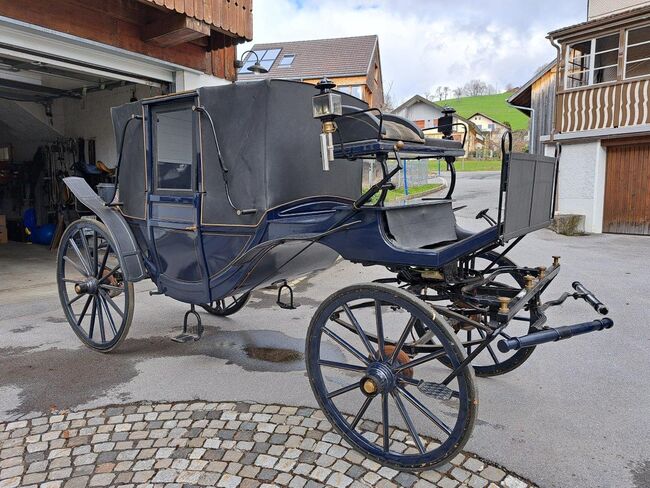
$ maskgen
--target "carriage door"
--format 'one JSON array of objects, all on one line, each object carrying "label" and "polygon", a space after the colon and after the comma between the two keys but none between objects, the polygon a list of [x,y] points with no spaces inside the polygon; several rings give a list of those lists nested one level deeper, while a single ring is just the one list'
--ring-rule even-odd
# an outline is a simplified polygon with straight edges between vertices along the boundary
[{"label": "carriage door", "polygon": [[201,205],[200,180],[200,154],[198,115],[192,108],[194,97],[190,96],[171,102],[148,104],[149,140],[148,163],[150,179],[148,200],[149,204],[149,233],[153,246],[158,273],[157,285],[168,296],[190,303],[206,303],[210,301],[208,279],[199,226]]}]

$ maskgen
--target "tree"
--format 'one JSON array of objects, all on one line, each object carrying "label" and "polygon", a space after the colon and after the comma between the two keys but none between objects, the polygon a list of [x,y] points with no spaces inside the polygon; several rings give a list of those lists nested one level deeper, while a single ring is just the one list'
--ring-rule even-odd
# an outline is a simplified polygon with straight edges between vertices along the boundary
[{"label": "tree", "polygon": [[484,81],[477,79],[468,81],[462,88],[463,95],[468,96],[478,96],[487,94],[488,90],[488,85]]},{"label": "tree", "polygon": [[383,102],[378,108],[383,112],[392,112],[395,107],[394,101],[391,93],[393,86],[392,80],[388,85],[388,89],[384,89],[383,98]]},{"label": "tree", "polygon": [[463,88],[459,87],[457,87],[452,90],[452,91],[454,98],[461,98],[463,95]]}]

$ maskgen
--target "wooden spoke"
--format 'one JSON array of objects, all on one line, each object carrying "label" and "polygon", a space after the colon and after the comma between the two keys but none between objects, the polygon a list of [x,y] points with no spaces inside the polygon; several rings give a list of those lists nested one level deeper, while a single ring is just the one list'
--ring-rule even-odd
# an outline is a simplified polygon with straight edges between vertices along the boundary
[{"label": "wooden spoke", "polygon": [[431,353],[427,354],[409,362],[400,365],[395,368],[395,372],[400,372],[404,370],[409,369],[414,367],[439,358],[445,355],[445,350],[441,350]]},{"label": "wooden spoke", "polygon": [[124,318],[124,314],[117,304],[114,301],[110,295],[104,291],[100,289],[100,293],[106,301],[118,314],[121,318]]},{"label": "wooden spoke", "polygon": [[322,331],[326,334],[356,357],[362,362],[367,365],[369,362],[367,358],[362,355],[359,351],[335,333],[326,327],[324,327]]},{"label": "wooden spoke", "polygon": [[63,259],[68,263],[72,265],[81,275],[85,277],[87,276],[86,271],[82,268],[70,258],[68,256],[64,256]]},{"label": "wooden spoke", "polygon": [[79,294],[67,302],[68,307],[83,297],[85,295]]},{"label": "wooden spoke", "polygon": [[107,274],[100,279],[99,278],[98,285],[102,285],[120,269],[120,265],[118,264]]},{"label": "wooden spoke", "polygon": [[87,276],[91,276],[93,275],[90,269],[90,263],[86,263],[76,243],[72,237],[69,241],[69,242],[73,250],[77,256],[79,260],[85,271],[84,275]]},{"label": "wooden spoke", "polygon": [[96,300],[92,299],[93,302],[91,316],[91,320],[89,330],[89,338],[91,339],[93,338],[95,322],[97,310],[97,306]]},{"label": "wooden spoke", "polygon": [[88,296],[85,304],[83,308],[77,321],[77,326],[80,327],[84,317],[85,317],[88,308],[92,300],[92,296]]},{"label": "wooden spoke", "polygon": [[327,397],[330,399],[340,395],[359,388],[359,384],[360,383],[356,382],[354,383],[349,385],[338,389],[332,392],[328,393]]},{"label": "wooden spoke", "polygon": [[449,427],[418,400],[418,399],[405,389],[398,386],[397,389],[409,402],[423,414],[428,418],[448,435],[450,435],[452,431]]},{"label": "wooden spoke", "polygon": [[377,354],[370,344],[370,343],[366,334],[347,304],[343,304],[343,308],[346,314],[352,323],[355,329],[357,334],[368,351],[371,356],[377,358]]},{"label": "wooden spoke", "polygon": [[103,312],[101,304],[101,302],[98,296],[95,296],[94,298],[96,302],[99,302],[97,309],[98,321],[99,319],[100,333],[101,341],[106,342],[105,326],[104,321]]},{"label": "wooden spoke", "polygon": [[319,364],[322,366],[338,369],[359,372],[365,372],[367,368],[360,366],[354,365],[325,360],[319,360]]},{"label": "wooden spoke", "polygon": [[383,444],[383,448],[384,452],[388,452],[390,443],[389,434],[389,419],[388,400],[388,396],[386,393],[382,393],[382,410]]},{"label": "wooden spoke", "polygon": [[420,453],[425,453],[425,449],[422,443],[419,435],[397,391],[392,393],[392,395],[394,400],[403,419],[406,424],[409,431],[417,446]]},{"label": "wooden spoke", "polygon": [[375,299],[375,314],[377,335],[377,339],[379,359],[383,360],[386,359],[385,346],[384,341],[385,343],[382,312],[381,309],[381,302]]},{"label": "wooden spoke", "polygon": [[374,398],[374,396],[370,396],[365,399],[365,400],[357,414],[353,420],[351,424],[352,429],[356,429],[356,427],[362,418]]},{"label": "wooden spoke", "polygon": [[391,356],[389,361],[391,364],[395,364],[396,359],[410,333],[412,330],[417,319],[413,316],[411,316],[401,336],[395,346],[395,348]]},{"label": "wooden spoke", "polygon": [[114,336],[116,336],[118,333],[114,320],[106,302],[104,297],[100,294],[98,297],[103,308]]}]

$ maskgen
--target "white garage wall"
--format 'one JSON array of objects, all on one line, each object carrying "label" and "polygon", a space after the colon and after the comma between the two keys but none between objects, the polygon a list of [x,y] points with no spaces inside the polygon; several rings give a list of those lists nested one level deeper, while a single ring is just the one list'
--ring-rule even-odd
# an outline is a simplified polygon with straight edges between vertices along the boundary
[{"label": "white garage wall", "polygon": [[[133,93],[133,86],[127,86],[114,89],[88,93],[84,100],[70,99],[58,99],[53,108],[54,113],[61,111],[63,115],[64,127],[64,136],[72,138],[82,137],[87,140],[95,139],[96,158],[111,167],[117,164],[117,158],[113,128],[110,113],[111,107],[118,106],[129,102]],[[136,97],[140,99],[160,95],[160,89],[143,86],[136,86]]]},{"label": "white garage wall", "polygon": [[585,216],[585,231],[593,233],[602,233],[602,227],[606,162],[606,151],[598,141],[573,144],[563,144],[559,166],[558,183],[558,213],[563,214],[577,214]]}]

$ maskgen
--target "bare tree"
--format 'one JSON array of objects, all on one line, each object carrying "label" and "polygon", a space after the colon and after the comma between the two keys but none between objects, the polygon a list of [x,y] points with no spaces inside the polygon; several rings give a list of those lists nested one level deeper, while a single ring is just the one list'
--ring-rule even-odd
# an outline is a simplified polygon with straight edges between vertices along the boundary
[{"label": "bare tree", "polygon": [[452,91],[454,98],[461,98],[463,95],[463,88],[459,87],[457,87],[452,90]]},{"label": "bare tree", "polygon": [[383,112],[392,112],[395,107],[394,99],[391,93],[393,86],[394,82],[392,80],[388,85],[388,89],[384,89],[383,98],[383,102],[378,108]]},{"label": "bare tree", "polygon": [[488,85],[484,81],[477,79],[473,79],[475,80],[471,80],[464,85],[462,89],[462,93],[466,96],[477,96],[484,95],[488,93]]}]

